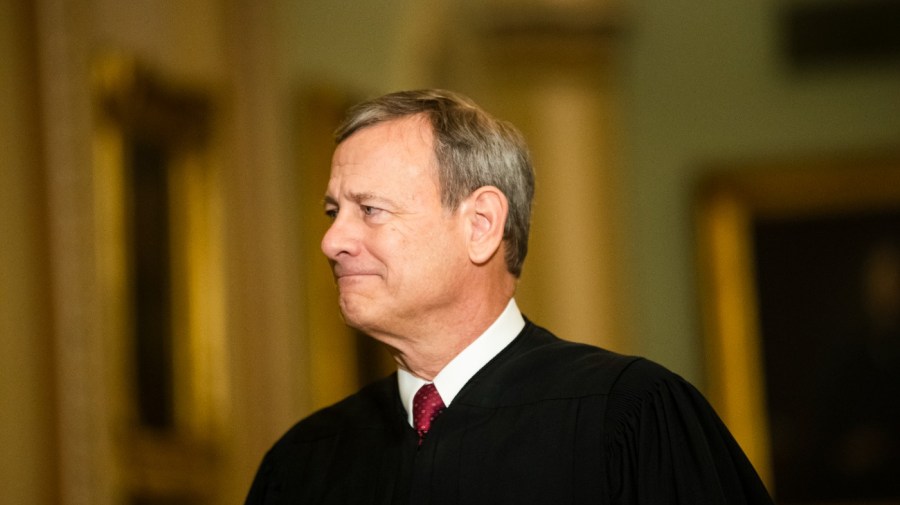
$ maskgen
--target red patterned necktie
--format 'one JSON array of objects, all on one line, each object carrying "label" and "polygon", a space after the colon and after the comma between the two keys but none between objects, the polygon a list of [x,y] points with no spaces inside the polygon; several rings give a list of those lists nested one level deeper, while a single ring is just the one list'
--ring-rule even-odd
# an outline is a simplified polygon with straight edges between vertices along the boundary
[{"label": "red patterned necktie", "polygon": [[432,421],[441,413],[445,406],[437,390],[433,384],[425,384],[416,393],[413,400],[413,413],[414,425],[419,437],[419,445],[421,445],[427,432],[430,428]]}]

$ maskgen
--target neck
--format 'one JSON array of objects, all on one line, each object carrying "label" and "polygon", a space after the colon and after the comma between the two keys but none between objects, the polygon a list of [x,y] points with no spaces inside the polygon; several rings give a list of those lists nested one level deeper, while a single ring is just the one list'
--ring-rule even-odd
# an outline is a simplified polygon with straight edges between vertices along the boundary
[{"label": "neck", "polygon": [[510,280],[500,289],[488,290],[481,296],[469,296],[461,307],[449,313],[448,317],[417,326],[415,333],[400,335],[371,335],[386,345],[400,367],[421,378],[430,381],[452,360],[490,327],[505,309],[513,295],[516,280],[510,276]]}]

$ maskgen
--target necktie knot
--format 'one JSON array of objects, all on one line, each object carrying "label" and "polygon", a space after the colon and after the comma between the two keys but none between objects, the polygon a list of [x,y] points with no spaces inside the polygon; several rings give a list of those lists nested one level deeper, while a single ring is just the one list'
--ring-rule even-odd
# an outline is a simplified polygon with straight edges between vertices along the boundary
[{"label": "necktie knot", "polygon": [[426,433],[428,432],[433,421],[441,412],[445,406],[434,384],[429,383],[422,386],[415,395],[413,401],[413,414],[414,426],[419,436],[419,445],[421,445]]}]

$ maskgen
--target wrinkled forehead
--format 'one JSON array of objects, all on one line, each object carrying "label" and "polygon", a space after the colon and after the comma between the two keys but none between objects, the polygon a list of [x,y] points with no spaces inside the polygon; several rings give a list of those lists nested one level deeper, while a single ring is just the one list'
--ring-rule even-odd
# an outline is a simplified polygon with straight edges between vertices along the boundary
[{"label": "wrinkled forehead", "polygon": [[432,152],[434,151],[434,131],[429,116],[423,113],[409,115],[381,120],[361,127],[338,144],[338,148],[354,138],[367,136],[376,138],[384,142],[388,142],[394,145],[403,145],[410,149],[426,148]]},{"label": "wrinkled forehead", "polygon": [[406,187],[421,190],[423,185],[438,186],[438,180],[431,128],[427,118],[411,116],[366,126],[353,133],[338,145],[333,155],[330,178],[327,192],[330,197],[335,198],[347,191],[357,192],[368,191],[367,187],[392,188],[399,190]]},{"label": "wrinkled forehead", "polygon": [[437,166],[434,148],[434,137],[430,123],[427,118],[420,114],[382,122],[367,126],[358,130],[337,145],[332,160],[332,173],[335,169],[349,166],[383,168],[393,165],[407,165],[412,164],[433,169]]}]

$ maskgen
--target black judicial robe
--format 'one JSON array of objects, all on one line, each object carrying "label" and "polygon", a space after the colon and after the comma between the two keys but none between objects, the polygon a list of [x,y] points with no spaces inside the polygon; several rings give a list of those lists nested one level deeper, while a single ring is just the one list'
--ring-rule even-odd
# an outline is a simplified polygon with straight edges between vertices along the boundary
[{"label": "black judicial robe", "polygon": [[681,378],[648,360],[623,356],[591,346],[563,341],[529,321],[519,336],[470,380],[446,410],[436,418],[423,444],[418,447],[416,432],[408,425],[394,375],[365,387],[356,394],[299,422],[282,437],[265,456],[247,497],[247,505],[326,504],[494,505],[561,504],[768,504],[772,502],[758,476],[722,422],[698,392]]}]

